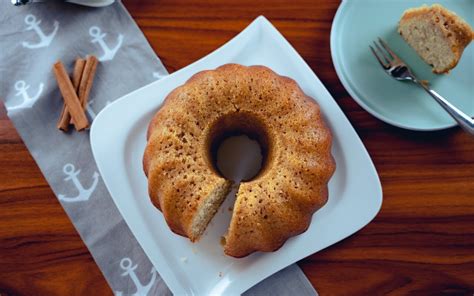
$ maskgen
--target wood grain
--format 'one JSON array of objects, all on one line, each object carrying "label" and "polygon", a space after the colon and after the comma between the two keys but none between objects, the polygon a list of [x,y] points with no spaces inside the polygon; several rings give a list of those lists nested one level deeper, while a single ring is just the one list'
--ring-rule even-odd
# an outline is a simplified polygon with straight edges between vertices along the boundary
[{"label": "wood grain", "polygon": [[[299,264],[321,295],[369,295],[390,293],[396,295],[414,294],[421,295],[472,295],[474,291],[474,140],[457,128],[433,133],[411,132],[392,127],[379,121],[360,108],[350,97],[339,82],[331,60],[329,42],[331,23],[339,3],[335,0],[251,1],[228,0],[176,1],[128,0],[124,3],[169,71],[173,72],[211,52],[243,29],[258,15],[266,15],[304,58],[326,86],[351,122],[367,148],[379,172],[384,192],[384,202],[380,212],[373,222],[359,232],[329,248],[302,260]],[[110,290],[100,272],[8,119],[3,109],[0,118],[0,295],[86,295],[92,293],[99,295],[111,295]]]}]

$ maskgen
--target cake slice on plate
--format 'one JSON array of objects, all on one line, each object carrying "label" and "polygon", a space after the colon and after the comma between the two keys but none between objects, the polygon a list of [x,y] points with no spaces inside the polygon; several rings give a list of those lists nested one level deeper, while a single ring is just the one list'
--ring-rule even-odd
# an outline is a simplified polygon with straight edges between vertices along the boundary
[{"label": "cake slice on plate", "polygon": [[430,7],[425,5],[418,8],[412,8],[405,11],[400,21],[398,30],[400,34],[405,40],[420,56],[424,61],[433,67],[433,72],[438,74],[443,73],[447,73],[457,65],[465,48],[467,47],[474,37],[474,32],[468,23],[451,11],[438,4],[435,4]]}]

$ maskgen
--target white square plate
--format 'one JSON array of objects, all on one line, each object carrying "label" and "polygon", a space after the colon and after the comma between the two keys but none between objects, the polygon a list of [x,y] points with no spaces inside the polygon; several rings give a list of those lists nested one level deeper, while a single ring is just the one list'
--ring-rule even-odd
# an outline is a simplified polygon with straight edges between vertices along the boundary
[{"label": "white square plate", "polygon": [[[91,130],[91,143],[94,156],[105,183],[117,207],[144,250],[172,292],[177,295],[190,294],[204,295],[215,294],[240,294],[268,276],[297,261],[345,238],[362,228],[373,219],[381,207],[382,197],[381,185],[377,173],[365,148],[349,122],[327,90],[305,62],[276,29],[263,17],[259,17],[243,31],[225,45],[198,61],[160,80],[135,91],[112,103],[96,117]],[[287,241],[281,249],[272,253],[256,253],[241,259],[232,258],[224,255],[219,240],[229,222],[229,214],[225,203],[200,241],[194,244],[170,231],[161,213],[151,204],[147,189],[147,180],[142,169],[142,158],[146,142],[146,130],[149,122],[169,92],[183,83],[195,73],[207,69],[213,69],[225,63],[237,63],[245,65],[264,65],[283,75],[288,76],[297,81],[306,94],[314,98],[320,105],[334,136],[333,151],[337,168],[329,184],[330,197],[328,203],[314,215],[311,225],[306,232]]]}]

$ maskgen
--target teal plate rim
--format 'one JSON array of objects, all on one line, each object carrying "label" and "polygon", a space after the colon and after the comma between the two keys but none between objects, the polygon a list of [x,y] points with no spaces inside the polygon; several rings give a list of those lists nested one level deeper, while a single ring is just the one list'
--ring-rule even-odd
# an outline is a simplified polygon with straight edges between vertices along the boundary
[{"label": "teal plate rim", "polygon": [[[343,51],[337,50],[339,45],[337,39],[342,27],[341,22],[347,10],[347,6],[351,4],[352,0],[343,0],[338,8],[331,27],[330,40],[331,58],[337,75],[345,89],[356,102],[360,106],[371,115],[384,122],[399,128],[415,131],[437,131],[452,128],[458,126],[456,122],[448,123],[441,123],[432,127],[420,127],[404,123],[403,121],[398,121],[387,117],[379,112],[364,101],[364,95],[359,92],[356,87],[353,86],[344,69],[341,55]],[[383,73],[381,68],[381,75],[388,75]],[[374,36],[375,39],[378,36]],[[417,87],[414,84],[413,87]]]}]

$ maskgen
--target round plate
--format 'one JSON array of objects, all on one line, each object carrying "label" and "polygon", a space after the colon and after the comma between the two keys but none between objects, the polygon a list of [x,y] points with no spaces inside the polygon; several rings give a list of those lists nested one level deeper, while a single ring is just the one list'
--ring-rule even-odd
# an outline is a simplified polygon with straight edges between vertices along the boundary
[{"label": "round plate", "polygon": [[[331,33],[331,52],[333,61],[337,74],[345,88],[359,105],[374,116],[392,125],[412,130],[432,131],[448,128],[456,125],[453,119],[426,93],[422,89],[411,83],[396,81],[384,72],[369,50],[369,45],[378,37],[383,38],[390,46],[411,68],[419,78],[430,81],[431,87],[464,112],[474,116],[474,45],[467,47],[458,65],[449,74],[443,75],[432,74],[431,69],[400,36],[397,31],[398,22],[405,9],[421,6],[425,3],[431,5],[433,1],[419,0],[347,0],[342,2],[338,10],[333,23]],[[474,0],[435,1],[455,12],[473,26]]]}]

